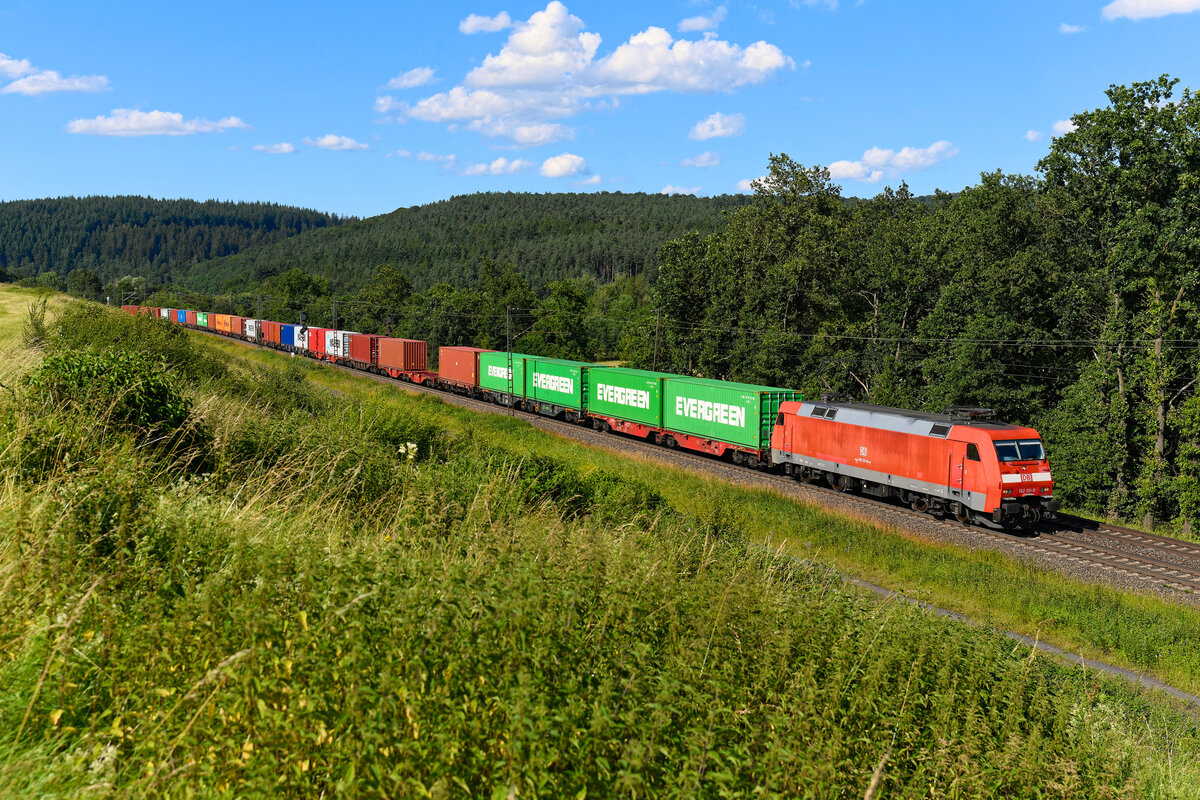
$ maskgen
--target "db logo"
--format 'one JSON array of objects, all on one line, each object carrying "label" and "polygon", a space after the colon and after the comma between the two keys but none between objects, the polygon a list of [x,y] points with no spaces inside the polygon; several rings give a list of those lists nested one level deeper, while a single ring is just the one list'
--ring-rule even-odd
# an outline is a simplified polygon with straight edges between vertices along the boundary
[{"label": "db logo", "polygon": [[1027,473],[1021,473],[1021,482],[1031,482],[1033,478],[1031,474]]}]

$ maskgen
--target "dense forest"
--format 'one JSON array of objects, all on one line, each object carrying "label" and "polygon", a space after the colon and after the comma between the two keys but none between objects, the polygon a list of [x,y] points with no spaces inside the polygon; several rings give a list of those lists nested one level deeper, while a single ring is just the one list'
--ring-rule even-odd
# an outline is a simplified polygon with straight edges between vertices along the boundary
[{"label": "dense forest", "polygon": [[60,289],[72,270],[85,270],[103,283],[130,273],[159,283],[196,262],[227,256],[255,246],[273,243],[312,229],[336,226],[342,221],[335,215],[266,203],[204,202],[121,196],[48,199],[0,202],[0,277],[33,278],[46,274],[43,283]]},{"label": "dense forest", "polygon": [[298,266],[314,276],[325,278],[335,290],[354,290],[364,285],[381,265],[398,266],[419,290],[441,282],[467,286],[479,281],[484,260],[516,265],[523,278],[538,289],[563,278],[591,278],[608,283],[620,277],[646,275],[652,280],[657,271],[659,251],[665,243],[694,230],[707,234],[721,228],[723,210],[745,205],[749,199],[742,194],[706,198],[635,193],[532,194],[510,193],[479,193],[392,212],[329,230],[319,231],[194,266],[179,275],[178,284],[210,293],[246,290],[265,278]]},{"label": "dense forest", "polygon": [[[1049,443],[1059,493],[1069,505],[1102,513],[1191,526],[1200,512],[1200,102],[1166,78],[1108,89],[1109,105],[1073,116],[1074,130],[1054,139],[1033,176],[990,173],[964,192],[915,198],[903,184],[867,200],[845,199],[826,171],[774,154],[753,196],[734,201],[628,195],[477,195],[307,234],[214,263],[229,273],[206,293],[126,276],[104,288],[156,304],[295,320],[305,311],[311,324],[421,338],[432,343],[503,347],[567,358],[622,361],[641,367],[785,386],[902,407],[939,410],[951,405],[989,405],[1004,419],[1038,426]],[[425,257],[403,259],[396,242],[420,240]],[[607,272],[578,254],[593,244],[612,267]],[[339,263],[356,278],[337,280],[330,270]]]}]

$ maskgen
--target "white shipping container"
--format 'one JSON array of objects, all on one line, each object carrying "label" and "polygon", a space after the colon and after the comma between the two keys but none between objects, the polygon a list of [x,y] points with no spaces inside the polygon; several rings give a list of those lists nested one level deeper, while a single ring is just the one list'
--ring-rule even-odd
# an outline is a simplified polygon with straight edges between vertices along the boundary
[{"label": "white shipping container", "polygon": [[355,332],[336,330],[330,330],[325,332],[325,351],[327,356],[332,357],[344,358],[349,356],[349,336]]},{"label": "white shipping container", "polygon": [[308,349],[308,342],[310,331],[305,329],[302,333],[299,326],[297,326],[294,336],[294,346],[297,348]]},{"label": "white shipping container", "polygon": [[258,320],[248,319],[244,322],[244,334],[250,338],[257,338],[258,330]]},{"label": "white shipping container", "polygon": [[166,308],[160,308],[159,313],[161,318],[169,318],[171,310]]}]

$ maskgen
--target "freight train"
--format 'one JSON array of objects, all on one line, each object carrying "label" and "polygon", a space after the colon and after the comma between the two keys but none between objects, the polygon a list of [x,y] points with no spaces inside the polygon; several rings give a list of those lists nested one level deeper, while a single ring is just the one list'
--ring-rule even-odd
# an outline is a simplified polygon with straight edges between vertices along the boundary
[{"label": "freight train", "polygon": [[1029,529],[1058,510],[1049,463],[1037,430],[993,421],[988,410],[961,408],[934,414],[857,403],[808,400],[793,390],[466,347],[440,347],[437,372],[428,369],[427,342],[181,309],[123,305],[127,313],[152,315],[183,326],[212,332],[410,382],[649,441],[726,459],[745,467],[773,471],[810,483],[823,482],[838,490],[891,499],[932,515],[999,528]]}]

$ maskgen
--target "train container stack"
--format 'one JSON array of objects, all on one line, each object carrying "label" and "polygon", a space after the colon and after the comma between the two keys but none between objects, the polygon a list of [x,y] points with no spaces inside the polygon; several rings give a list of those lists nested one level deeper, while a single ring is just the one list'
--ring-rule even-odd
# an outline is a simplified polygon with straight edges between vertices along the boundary
[{"label": "train container stack", "polygon": [[243,319],[243,333],[247,339],[257,339],[259,336],[259,321],[254,319]]},{"label": "train container stack", "polygon": [[378,337],[378,354],[376,362],[378,369],[393,377],[422,382],[433,377],[424,375],[428,368],[428,347],[425,341],[388,337]]},{"label": "train container stack", "polygon": [[281,324],[277,322],[264,320],[260,324],[262,331],[262,337],[265,342],[275,345],[281,345]]},{"label": "train container stack", "polygon": [[349,349],[350,337],[354,335],[353,331],[326,329],[325,334],[325,359],[335,362],[349,358]]},{"label": "train container stack", "polygon": [[596,420],[617,431],[645,438],[662,428],[662,380],[673,376],[665,373],[618,367],[605,368],[603,373],[593,372],[588,391],[588,411]]},{"label": "train container stack", "polygon": [[188,310],[184,312],[185,315],[184,324],[193,327],[197,327],[197,312],[193,310]]},{"label": "train container stack", "polygon": [[295,335],[300,326],[289,324],[280,324],[280,338],[279,342],[282,347],[287,348],[293,348],[297,346],[296,336]]},{"label": "train container stack", "polygon": [[380,339],[379,335],[363,334],[353,334],[348,337],[349,341],[347,352],[347,357],[354,366],[360,369],[371,370],[378,364]]},{"label": "train container stack", "polygon": [[494,352],[483,348],[443,346],[438,351],[437,383],[443,389],[460,393],[476,394],[479,386],[480,368],[480,354]]},{"label": "train container stack", "polygon": [[165,308],[159,308],[159,316],[164,319],[169,319],[171,314],[171,309]]},{"label": "train container stack", "polygon": [[208,314],[205,312],[196,312],[196,327],[207,328],[209,327]]},{"label": "train container stack", "polygon": [[589,375],[594,371],[602,371],[606,369],[588,363],[559,359],[533,357],[526,360],[525,376],[524,406],[529,410],[551,417],[563,416],[569,421],[578,421],[585,413]]},{"label": "train container stack", "polygon": [[524,396],[526,360],[535,357],[524,354],[495,351],[479,353],[479,386],[484,396],[502,405],[511,406],[520,398]]},{"label": "train container stack", "polygon": [[171,321],[180,324],[186,324],[186,310],[182,309],[174,309],[172,314]]},{"label": "train container stack", "polygon": [[325,355],[325,335],[328,329],[316,327],[310,327],[307,333],[307,343],[308,351],[312,357],[319,359],[324,359]]},{"label": "train container stack", "polygon": [[686,448],[721,456],[732,449],[734,462],[770,463],[770,436],[782,402],[803,400],[802,393],[780,388],[688,377],[672,376],[663,379],[663,426],[670,434],[675,443]]}]

